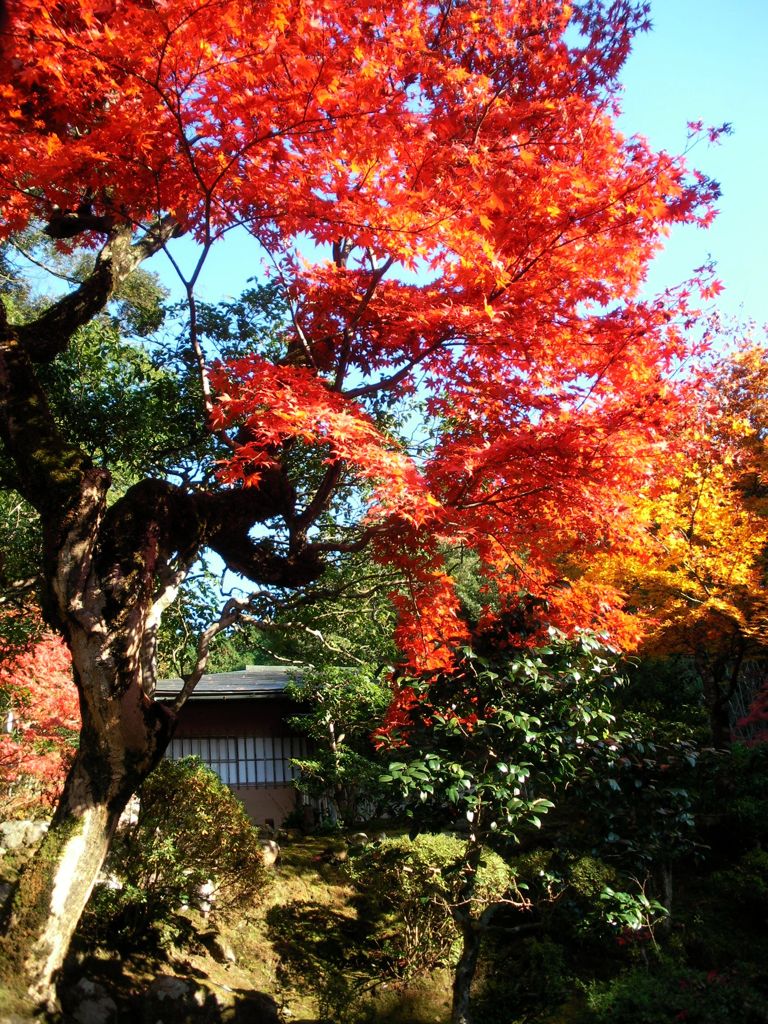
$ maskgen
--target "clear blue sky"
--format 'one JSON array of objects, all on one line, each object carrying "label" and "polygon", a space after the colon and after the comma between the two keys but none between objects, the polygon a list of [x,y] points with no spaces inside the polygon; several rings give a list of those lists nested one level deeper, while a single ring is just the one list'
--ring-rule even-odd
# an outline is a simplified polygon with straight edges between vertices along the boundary
[{"label": "clear blue sky", "polygon": [[685,146],[686,122],[703,120],[706,126],[732,122],[733,134],[716,146],[699,145],[690,155],[691,163],[720,182],[723,191],[719,216],[708,232],[687,228],[675,232],[653,269],[652,285],[672,283],[712,255],[718,263],[718,276],[727,288],[717,303],[729,313],[764,324],[768,321],[768,122],[768,0],[652,0],[653,31],[639,37],[623,75],[625,85],[623,128],[647,136],[654,146],[679,153]]},{"label": "clear blue sky", "polygon": [[[653,290],[684,280],[711,255],[718,263],[718,276],[726,287],[717,304],[738,319],[768,323],[768,122],[768,0],[652,0],[653,31],[639,36],[623,75],[625,86],[622,126],[627,134],[641,133],[657,148],[680,153],[686,146],[687,122],[702,120],[706,126],[732,122],[733,134],[714,147],[702,142],[690,155],[690,163],[722,183],[721,214],[710,230],[677,229],[653,268],[650,285]],[[208,299],[237,295],[246,279],[257,270],[234,237],[214,254],[200,281],[200,292]],[[168,283],[172,284],[168,266],[154,264]]]}]

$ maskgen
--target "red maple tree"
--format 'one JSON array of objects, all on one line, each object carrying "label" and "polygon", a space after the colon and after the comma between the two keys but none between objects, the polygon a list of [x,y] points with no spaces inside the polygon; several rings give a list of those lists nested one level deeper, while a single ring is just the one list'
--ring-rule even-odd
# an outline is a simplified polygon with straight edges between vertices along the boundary
[{"label": "red maple tree", "polygon": [[[679,398],[668,377],[688,351],[685,327],[696,314],[690,285],[648,300],[641,295],[647,267],[672,224],[710,222],[718,188],[675,157],[617,130],[618,73],[648,13],[645,3],[547,0],[352,0],[269,0],[254,6],[229,0],[12,0],[0,67],[0,195],[8,233],[38,219],[55,239],[99,246],[93,270],[80,286],[29,322],[0,325],[1,433],[22,494],[41,515],[45,545],[46,617],[69,643],[83,711],[83,740],[49,836],[49,871],[67,855],[67,819],[81,823],[79,869],[55,882],[60,899],[41,927],[18,911],[16,933],[40,936],[23,965],[38,998],[51,999],[51,980],[122,805],[162,753],[186,690],[173,709],[153,701],[158,617],[200,550],[210,547],[234,570],[262,585],[295,588],[319,578],[326,559],[371,543],[378,557],[401,561],[409,584],[397,597],[400,643],[414,664],[434,668],[463,628],[440,553],[446,543],[472,547],[501,606],[525,592],[548,600],[559,624],[619,626],[609,590],[587,594],[562,579],[562,553],[621,543],[627,532],[625,495],[642,482],[669,436]],[[195,238],[200,260],[185,281],[190,313],[189,351],[199,365],[208,424],[228,451],[215,487],[148,478],[108,505],[109,477],[53,422],[34,368],[64,350],[75,330],[104,307],[117,286],[149,255],[172,247],[180,233]],[[251,235],[291,311],[279,354],[265,344],[230,365],[210,368],[198,334],[195,287],[211,247],[235,226]],[[422,403],[433,444],[416,460],[382,425],[376,410],[409,397]],[[364,513],[328,526],[340,484],[356,480]],[[294,454],[305,448],[319,455],[323,471],[299,487]],[[302,258],[309,238],[317,258]]]},{"label": "red maple tree", "polygon": [[49,635],[22,651],[0,651],[0,706],[3,712],[3,730],[0,734],[0,778],[4,792],[5,807],[14,806],[20,811],[41,800],[49,806],[58,799],[69,767],[74,756],[80,723],[76,690],[73,683],[69,651],[59,637]]}]

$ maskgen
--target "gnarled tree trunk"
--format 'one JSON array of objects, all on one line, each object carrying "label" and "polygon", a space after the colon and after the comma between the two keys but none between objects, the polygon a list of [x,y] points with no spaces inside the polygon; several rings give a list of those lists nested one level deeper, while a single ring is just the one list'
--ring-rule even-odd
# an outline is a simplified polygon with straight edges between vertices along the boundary
[{"label": "gnarled tree trunk", "polygon": [[468,919],[459,924],[462,937],[462,947],[460,956],[454,971],[454,978],[452,988],[452,1001],[451,1024],[471,1024],[470,1007],[471,986],[475,976],[482,939],[482,932],[478,922]]},{"label": "gnarled tree trunk", "polygon": [[709,656],[705,653],[698,655],[695,661],[702,683],[703,694],[708,714],[712,744],[716,749],[726,750],[730,748],[732,741],[731,716],[731,701],[737,689],[744,651],[736,647],[730,658]]},{"label": "gnarled tree trunk", "polygon": [[[123,604],[115,601],[114,581],[99,563],[95,547],[108,547],[100,533],[101,514],[72,517],[77,526],[59,545],[57,569],[51,580],[49,600],[57,602],[62,628],[72,654],[74,674],[80,698],[82,724],[79,749],[48,832],[38,852],[21,877],[13,898],[5,935],[0,942],[0,976],[13,995],[13,1002],[25,1014],[56,1007],[55,983],[74,932],[107,853],[114,828],[130,796],[162,756],[172,733],[174,715],[145,694],[141,653],[145,641],[147,613],[151,599],[142,585],[134,583]],[[140,564],[147,552],[136,553]],[[80,507],[85,510],[90,503],[83,500]]]},{"label": "gnarled tree trunk", "polygon": [[0,962],[5,983],[18,1010],[24,1014],[56,1009],[56,982],[71,940],[108,851],[114,828],[135,784],[133,771],[120,771],[116,765],[108,765],[90,753],[78,755],[67,780],[64,792],[45,838],[22,878],[12,905],[8,929],[0,948]]},{"label": "gnarled tree trunk", "polygon": [[132,243],[128,228],[114,228],[87,282],[29,324],[9,325],[0,301],[0,438],[15,470],[13,485],[39,513],[44,541],[43,608],[47,623],[64,637],[71,652],[82,717],[81,746],[47,836],[31,866],[21,875],[0,947],[0,978],[22,1015],[56,1005],[55,978],[105,857],[115,825],[131,794],[159,761],[171,736],[176,712],[192,690],[193,678],[171,709],[154,701],[155,645],[159,616],[203,547],[214,549],[231,568],[258,582],[297,586],[316,578],[322,570],[321,558],[310,549],[301,530],[285,556],[250,535],[253,525],[281,515],[288,521],[293,517],[295,495],[282,472],[265,473],[256,487],[210,493],[183,489],[161,480],[142,480],[108,507],[109,474],[61,433],[49,409],[34,367],[64,350],[74,330],[101,309],[119,283],[176,229],[170,221],[148,231],[140,242]]}]

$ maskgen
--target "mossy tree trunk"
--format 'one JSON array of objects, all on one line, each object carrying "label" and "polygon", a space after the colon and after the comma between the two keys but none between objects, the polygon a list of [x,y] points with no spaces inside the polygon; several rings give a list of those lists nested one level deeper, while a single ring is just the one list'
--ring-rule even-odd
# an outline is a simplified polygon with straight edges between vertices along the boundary
[{"label": "mossy tree trunk", "polygon": [[458,903],[451,908],[452,916],[461,936],[462,943],[460,956],[455,968],[452,992],[451,1024],[471,1024],[470,1002],[472,985],[476,973],[483,937],[498,906],[494,902],[478,908],[476,899],[477,879],[484,847],[473,836],[468,843],[464,865],[464,879]]},{"label": "mossy tree trunk", "polygon": [[93,465],[85,455],[61,437],[36,379],[32,347],[6,324],[0,352],[0,386],[2,390],[2,437],[15,465],[16,487],[40,514],[44,545],[44,617],[68,642],[79,696],[82,724],[79,750],[48,833],[37,855],[19,879],[0,952],[0,971],[26,1013],[55,1006],[55,979],[105,856],[115,824],[133,789],[156,764],[170,737],[173,718],[147,694],[142,651],[148,641],[147,626],[159,578],[168,569],[171,552],[164,543],[157,510],[145,503],[144,517],[139,517],[136,494],[106,510],[110,473]]},{"label": "mossy tree trunk", "polygon": [[454,977],[452,989],[452,1001],[451,1024],[471,1024],[470,1008],[471,988],[475,975],[482,942],[482,932],[478,922],[467,918],[459,923],[462,940],[462,946],[460,956],[454,971]]},{"label": "mossy tree trunk", "polygon": [[40,848],[24,874],[12,905],[8,930],[0,948],[0,962],[5,983],[18,1010],[26,1014],[56,1009],[55,984],[72,937],[107,853],[115,826],[126,801],[127,776],[118,786],[119,772],[105,785],[106,773],[103,765],[88,757],[78,757],[69,776],[54,818]]},{"label": "mossy tree trunk", "polygon": [[55,982],[72,936],[105,857],[114,827],[131,794],[159,761],[170,739],[180,700],[173,709],[154,701],[156,638],[160,615],[203,547],[214,549],[231,568],[258,582],[298,587],[320,575],[321,559],[299,536],[287,555],[277,555],[269,544],[252,539],[252,526],[280,515],[288,522],[294,513],[292,489],[281,471],[265,475],[260,485],[236,491],[202,492],[153,479],[139,481],[110,506],[107,501],[111,476],[60,432],[39,382],[35,368],[65,349],[74,331],[107,303],[116,286],[175,231],[169,221],[134,243],[127,229],[114,229],[98,259],[93,273],[77,291],[56,304],[33,323],[9,325],[0,301],[0,436],[14,473],[12,484],[39,513],[43,535],[43,610],[47,623],[64,637],[70,649],[83,722],[79,751],[48,834],[37,857],[21,876],[0,948],[0,981],[15,992],[27,1013],[56,1004]]}]

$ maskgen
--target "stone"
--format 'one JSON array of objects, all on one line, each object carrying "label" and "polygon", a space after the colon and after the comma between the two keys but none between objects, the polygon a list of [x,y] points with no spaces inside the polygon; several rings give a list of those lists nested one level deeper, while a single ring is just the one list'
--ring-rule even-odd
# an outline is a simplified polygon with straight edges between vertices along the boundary
[{"label": "stone", "polygon": [[49,828],[48,821],[36,820],[30,822],[27,831],[27,836],[26,845],[36,847],[39,845]]},{"label": "stone", "polygon": [[0,823],[0,847],[4,853],[12,853],[23,861],[28,860],[49,828],[47,821],[22,819],[23,820],[10,820]]},{"label": "stone", "polygon": [[109,996],[98,999],[84,999],[71,1014],[70,1019],[77,1024],[113,1024],[117,1019],[118,1011],[116,1003]]},{"label": "stone", "polygon": [[215,906],[217,887],[215,883],[212,879],[207,879],[198,886],[195,896],[195,904],[203,916],[207,918]]},{"label": "stone", "polygon": [[362,832],[358,832],[348,836],[346,840],[349,849],[353,852],[357,852],[365,848],[370,842],[366,833]]},{"label": "stone", "polygon": [[271,868],[277,865],[280,860],[280,848],[276,841],[270,839],[261,842],[263,859],[265,868]]},{"label": "stone", "polygon": [[118,1019],[118,1009],[116,1004],[103,986],[86,978],[81,978],[67,993],[67,1004],[69,1008],[67,1018],[75,1024],[112,1024]]},{"label": "stone", "polygon": [[235,953],[231,946],[221,934],[215,928],[211,930],[201,933],[199,937],[217,963],[224,964],[237,962],[237,958]]},{"label": "stone", "polygon": [[196,986],[185,979],[172,976],[163,976],[153,980],[148,989],[147,995],[159,1002],[186,1000],[191,998]]},{"label": "stone", "polygon": [[239,1021],[246,1021],[250,1024],[280,1024],[286,1017],[285,1011],[281,1014],[273,998],[265,993],[252,992],[237,1001],[234,1020]]},{"label": "stone", "polygon": [[0,823],[0,843],[7,851],[14,852],[31,845],[29,840],[31,827],[35,824],[28,820],[12,820]]},{"label": "stone", "polygon": [[304,837],[304,832],[298,828],[281,828],[277,834],[277,838],[285,843],[300,842]]},{"label": "stone", "polygon": [[174,976],[162,976],[155,979],[149,986],[141,1001],[141,1021],[145,1024],[203,1024],[217,1024],[221,1019],[221,1007],[215,995],[204,985],[193,980]]}]

